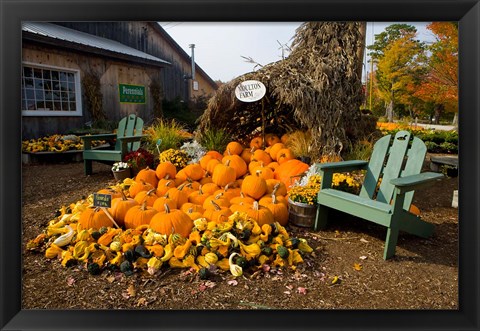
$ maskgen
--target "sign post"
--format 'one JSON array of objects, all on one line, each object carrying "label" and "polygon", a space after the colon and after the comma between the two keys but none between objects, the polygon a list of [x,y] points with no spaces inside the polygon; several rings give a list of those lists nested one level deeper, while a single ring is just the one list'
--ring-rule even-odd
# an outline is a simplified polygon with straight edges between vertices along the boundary
[{"label": "sign post", "polygon": [[106,194],[94,193],[93,196],[93,203],[94,207],[98,207],[102,209],[107,216],[117,228],[120,228],[108,211],[107,207],[108,208],[111,208],[112,195],[110,194]]},{"label": "sign post", "polygon": [[261,110],[262,120],[262,133],[263,147],[265,147],[265,122],[264,103],[263,98],[266,93],[266,89],[265,85],[261,82],[256,80],[246,80],[237,85],[235,89],[235,95],[237,99],[243,102],[254,102],[262,99],[262,106]]}]

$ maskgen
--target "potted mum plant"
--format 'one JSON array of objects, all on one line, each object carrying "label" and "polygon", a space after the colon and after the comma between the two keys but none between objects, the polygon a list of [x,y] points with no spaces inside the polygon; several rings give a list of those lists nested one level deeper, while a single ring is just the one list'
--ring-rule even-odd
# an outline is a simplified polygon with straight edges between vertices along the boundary
[{"label": "potted mum plant", "polygon": [[321,179],[319,175],[314,172],[312,166],[302,179],[296,183],[296,185],[291,188],[288,195],[289,213],[289,222],[295,225],[303,227],[313,227],[315,220],[317,209],[317,195],[320,188]]},{"label": "potted mum plant", "polygon": [[122,181],[127,178],[131,178],[131,169],[127,162],[115,162],[112,167],[112,171],[114,176],[117,181]]},{"label": "potted mum plant", "polygon": [[135,151],[130,152],[124,156],[124,160],[129,166],[132,170],[134,176],[141,170],[147,167],[154,169],[154,155],[146,149],[140,148]]}]

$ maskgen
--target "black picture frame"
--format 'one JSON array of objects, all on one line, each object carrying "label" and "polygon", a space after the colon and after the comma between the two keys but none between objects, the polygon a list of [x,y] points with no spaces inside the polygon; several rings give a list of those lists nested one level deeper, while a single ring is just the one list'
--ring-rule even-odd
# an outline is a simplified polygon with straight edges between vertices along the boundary
[{"label": "black picture frame", "polygon": [[[398,0],[386,1],[364,0],[310,1],[226,0],[156,0],[122,1],[0,0],[1,26],[0,57],[1,89],[0,98],[1,148],[0,179],[1,183],[0,206],[0,324],[1,330],[192,330],[241,330],[246,329],[277,330],[352,329],[479,330],[479,318],[479,204],[479,122],[480,6],[477,0],[432,0],[414,1]],[[161,21],[313,21],[318,20],[407,22],[422,21],[459,21],[459,70],[460,74],[459,105],[460,158],[459,233],[460,238],[459,259],[459,310],[416,310],[408,311],[360,310],[208,311],[186,310],[179,311],[145,310],[21,310],[22,265],[21,260],[21,142],[20,82],[21,54],[21,21],[117,21]]]}]

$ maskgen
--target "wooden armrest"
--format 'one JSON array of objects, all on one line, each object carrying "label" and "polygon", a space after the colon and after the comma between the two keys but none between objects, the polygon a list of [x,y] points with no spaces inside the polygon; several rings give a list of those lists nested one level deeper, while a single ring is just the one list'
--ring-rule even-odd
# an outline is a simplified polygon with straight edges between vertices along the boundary
[{"label": "wooden armrest", "polygon": [[425,172],[419,174],[407,176],[390,180],[390,183],[395,186],[398,194],[400,194],[417,189],[429,186],[438,180],[443,178],[445,176],[439,173],[429,172]]},{"label": "wooden armrest", "polygon": [[351,160],[347,161],[334,162],[324,163],[319,163],[315,164],[317,171],[330,172],[334,173],[337,172],[346,172],[365,169],[368,164],[368,161],[358,160]]}]

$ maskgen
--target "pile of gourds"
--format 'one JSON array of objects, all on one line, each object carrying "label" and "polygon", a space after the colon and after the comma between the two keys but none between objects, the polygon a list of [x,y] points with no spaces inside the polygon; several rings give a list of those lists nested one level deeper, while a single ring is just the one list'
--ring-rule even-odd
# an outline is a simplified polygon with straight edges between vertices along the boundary
[{"label": "pile of gourds", "polygon": [[[22,151],[27,153],[48,152],[63,152],[71,150],[83,150],[83,143],[79,136],[73,135],[62,135],[57,134],[43,137],[36,139],[22,140]],[[105,144],[105,141],[95,141],[91,143],[93,147]]]},{"label": "pile of gourds", "polygon": [[59,258],[64,267],[83,262],[93,275],[107,268],[118,269],[127,274],[142,269],[154,275],[163,265],[175,268],[192,268],[205,278],[212,266],[219,270],[229,271],[235,276],[241,275],[244,270],[268,264],[295,269],[297,264],[303,262],[302,255],[310,253],[312,249],[304,238],[292,238],[285,229],[288,222],[288,207],[287,196],[290,186],[310,166],[294,158],[292,152],[274,136],[265,142],[268,148],[262,149],[263,141],[259,138],[253,139],[248,148],[237,142],[229,142],[223,155],[216,151],[209,151],[197,162],[178,169],[172,162],[161,162],[155,169],[143,168],[133,180],[129,178],[118,184],[97,192],[112,195],[111,209],[93,207],[91,197],[60,209],[58,217],[50,222],[45,231],[27,244],[27,249],[35,250],[45,247],[45,256],[52,259]]}]

